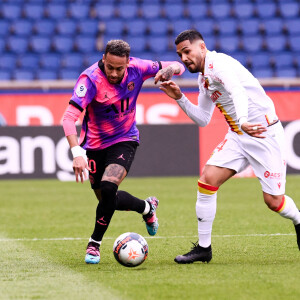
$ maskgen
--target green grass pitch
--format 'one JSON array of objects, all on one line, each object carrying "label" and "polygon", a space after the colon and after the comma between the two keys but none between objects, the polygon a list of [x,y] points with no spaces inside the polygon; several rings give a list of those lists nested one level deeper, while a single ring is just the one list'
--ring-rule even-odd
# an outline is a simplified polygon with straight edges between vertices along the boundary
[{"label": "green grass pitch", "polygon": [[[179,265],[174,262],[175,255],[186,253],[197,239],[197,221],[195,215],[197,177],[179,177],[177,178],[127,178],[122,184],[120,188],[142,198],[155,194],[160,200],[158,214],[160,227],[157,236],[149,238],[141,216],[133,212],[116,212],[101,246],[101,261],[99,265],[88,265],[84,263],[85,248],[93,227],[96,204],[96,200],[88,182],[81,184],[51,180],[36,180],[0,181],[0,299],[123,299],[127,300],[144,299],[269,299],[300,299],[300,252],[297,247],[294,228],[291,222],[268,210],[263,202],[261,189],[258,180],[253,178],[233,178],[223,185],[218,193],[218,208],[213,230],[213,259],[209,264],[197,263],[189,265]],[[126,231],[137,232],[145,237],[149,245],[149,255],[147,260],[138,268],[126,268],[118,264],[113,257],[112,248],[115,238]],[[294,198],[300,208],[300,176],[287,176],[287,194]]]}]

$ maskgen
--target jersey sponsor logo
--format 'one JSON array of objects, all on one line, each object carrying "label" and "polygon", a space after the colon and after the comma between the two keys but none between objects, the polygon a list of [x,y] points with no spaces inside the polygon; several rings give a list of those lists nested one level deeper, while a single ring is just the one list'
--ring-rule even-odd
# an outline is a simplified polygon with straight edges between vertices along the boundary
[{"label": "jersey sponsor logo", "polygon": [[[105,112],[110,115],[106,115],[105,118],[108,119],[117,119],[128,115],[135,112],[135,108],[129,108],[129,102],[130,100],[128,96],[128,98],[120,100],[120,105],[116,103],[110,105],[106,108]],[[112,112],[114,112],[114,114],[110,114]]]},{"label": "jersey sponsor logo", "polygon": [[267,171],[266,170],[264,174],[265,178],[272,179],[281,179],[282,175],[283,174],[279,173],[273,172],[274,173]]},{"label": "jersey sponsor logo", "polygon": [[85,85],[83,84],[81,84],[77,86],[76,91],[75,91],[78,97],[84,97],[86,95],[87,89]]},{"label": "jersey sponsor logo", "polygon": [[127,89],[130,91],[132,91],[134,89],[135,85],[136,84],[132,81],[128,83],[130,84],[127,85]]},{"label": "jersey sponsor logo", "polygon": [[217,90],[218,91],[213,92],[210,96],[210,97],[214,103],[222,94],[221,92]]}]

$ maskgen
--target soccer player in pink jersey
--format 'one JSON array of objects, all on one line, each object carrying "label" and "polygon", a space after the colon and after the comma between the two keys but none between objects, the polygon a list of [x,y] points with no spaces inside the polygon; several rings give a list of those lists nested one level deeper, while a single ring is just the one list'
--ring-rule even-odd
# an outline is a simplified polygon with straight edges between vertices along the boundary
[{"label": "soccer player in pink jersey", "polygon": [[[123,40],[112,40],[107,43],[104,55],[100,61],[87,68],[80,76],[75,86],[74,91],[63,118],[63,126],[73,157],[73,168],[77,182],[87,177],[85,169],[89,170],[89,177],[92,188],[99,202],[96,211],[95,227],[87,246],[85,262],[91,264],[97,264],[100,260],[100,252],[99,248],[104,234],[108,227],[115,210],[128,210],[135,211],[143,215],[147,230],[150,235],[155,235],[158,229],[158,221],[156,215],[156,210],[159,202],[157,198],[152,196],[143,201],[124,191],[118,190],[119,186],[128,173],[134,158],[139,141],[139,132],[136,125],[136,101],[144,81],[151,77],[155,77],[155,83],[171,79],[174,74],[181,75],[184,71],[183,65],[177,62],[159,62],[130,57],[130,46]],[[79,142],[78,141],[75,123],[84,109],[85,111]],[[82,148],[86,150],[88,161],[85,160]]]},{"label": "soccer player in pink jersey", "polygon": [[211,239],[212,225],[215,217],[216,209],[217,191],[222,184],[234,175],[251,165],[262,187],[264,201],[269,208],[283,217],[291,220],[295,226],[298,246],[300,250],[300,213],[292,198],[285,195],[286,169],[284,130],[276,114],[273,102],[266,94],[256,78],[236,60],[227,55],[208,50],[201,34],[194,30],[187,30],[178,35],[175,41],[178,55],[191,73],[199,73],[198,81],[199,89],[198,105],[193,105],[182,92],[177,84],[172,81],[162,82],[160,88],[178,103],[185,113],[197,124],[202,127],[206,126],[210,121],[215,107],[219,109],[224,116],[229,126],[229,130],[223,141],[215,150],[205,166],[198,182],[198,186],[196,206],[196,212],[198,223],[198,235],[199,239],[190,252],[176,257],[175,261],[182,264],[197,261],[209,262],[212,258]]}]

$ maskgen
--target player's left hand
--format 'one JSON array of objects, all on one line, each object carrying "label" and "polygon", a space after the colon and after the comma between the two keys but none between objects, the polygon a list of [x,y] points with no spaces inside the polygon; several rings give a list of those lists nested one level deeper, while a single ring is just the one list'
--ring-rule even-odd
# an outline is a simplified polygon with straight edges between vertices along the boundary
[{"label": "player's left hand", "polygon": [[241,129],[249,135],[258,138],[264,138],[267,137],[261,134],[264,134],[262,133],[267,131],[266,127],[259,123],[254,123],[246,122],[241,125]]},{"label": "player's left hand", "polygon": [[158,71],[154,79],[155,80],[155,84],[157,84],[158,81],[160,81],[162,82],[170,80],[175,73],[176,70],[171,66],[173,65],[169,65],[169,66],[162,69]]}]

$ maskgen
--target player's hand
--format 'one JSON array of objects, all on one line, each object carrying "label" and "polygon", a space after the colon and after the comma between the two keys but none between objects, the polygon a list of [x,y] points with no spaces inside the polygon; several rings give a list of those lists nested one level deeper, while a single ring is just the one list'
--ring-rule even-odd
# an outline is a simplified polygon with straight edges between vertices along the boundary
[{"label": "player's hand", "polygon": [[176,100],[178,100],[182,97],[182,93],[179,87],[175,82],[171,81],[164,81],[166,82],[162,82],[159,88],[163,91],[170,97]]},{"label": "player's hand", "polygon": [[242,130],[248,134],[249,135],[258,138],[264,138],[267,137],[261,134],[264,134],[262,133],[267,131],[266,127],[259,123],[254,123],[246,122],[241,125]]},{"label": "player's hand", "polygon": [[87,178],[86,168],[88,171],[92,171],[91,170],[83,156],[78,156],[73,159],[73,169],[75,174],[76,180],[76,182],[79,182],[79,176],[82,184],[88,177]]},{"label": "player's hand", "polygon": [[160,81],[162,82],[170,80],[172,77],[176,72],[176,70],[171,66],[173,65],[169,65],[169,66],[162,69],[158,71],[154,79],[155,80],[155,84],[157,84],[158,81]]}]

